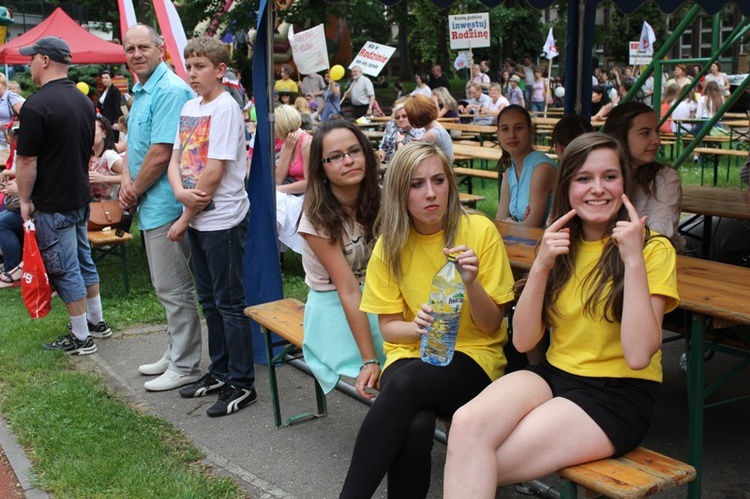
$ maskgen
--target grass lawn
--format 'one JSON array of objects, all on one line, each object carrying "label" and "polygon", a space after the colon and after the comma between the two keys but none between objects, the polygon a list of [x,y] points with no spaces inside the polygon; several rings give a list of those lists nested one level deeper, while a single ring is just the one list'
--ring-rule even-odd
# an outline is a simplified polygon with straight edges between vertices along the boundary
[{"label": "grass lawn", "polygon": [[[244,492],[229,479],[221,478],[206,470],[201,462],[202,454],[179,432],[166,423],[127,404],[96,375],[77,371],[74,360],[63,354],[42,351],[41,345],[66,332],[67,315],[61,301],[55,298],[50,316],[32,322],[23,306],[19,288],[0,290],[0,315],[3,324],[0,336],[0,410],[35,466],[39,487],[58,497],[120,497],[124,498],[163,497],[242,497]],[[113,329],[119,330],[134,324],[164,321],[164,315],[151,286],[144,252],[138,235],[128,248],[132,289],[130,295],[123,295],[119,265],[100,267],[105,315]]]}]

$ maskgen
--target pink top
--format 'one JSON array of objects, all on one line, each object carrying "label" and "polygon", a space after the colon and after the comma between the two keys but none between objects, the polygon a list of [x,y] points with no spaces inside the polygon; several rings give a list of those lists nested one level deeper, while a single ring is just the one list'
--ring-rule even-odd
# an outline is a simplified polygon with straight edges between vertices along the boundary
[{"label": "pink top", "polygon": [[304,180],[304,172],[302,150],[303,145],[312,139],[311,135],[303,131],[300,131],[300,136],[295,147],[295,151],[287,173],[287,178],[290,178],[296,181]]}]

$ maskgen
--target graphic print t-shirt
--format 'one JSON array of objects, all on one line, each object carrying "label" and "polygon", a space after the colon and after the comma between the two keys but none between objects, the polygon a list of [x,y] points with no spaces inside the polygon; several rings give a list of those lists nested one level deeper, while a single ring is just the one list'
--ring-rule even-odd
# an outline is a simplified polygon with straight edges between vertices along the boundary
[{"label": "graphic print t-shirt", "polygon": [[249,202],[245,188],[244,180],[246,168],[245,153],[245,133],[244,122],[241,111],[229,94],[225,92],[207,104],[202,104],[202,97],[188,101],[183,107],[174,147],[179,151],[181,177],[185,188],[195,188],[210,159],[225,160],[223,176],[211,202],[204,211],[195,215],[190,222],[191,227],[200,231],[209,231],[229,229],[237,225],[245,216],[249,208]]}]

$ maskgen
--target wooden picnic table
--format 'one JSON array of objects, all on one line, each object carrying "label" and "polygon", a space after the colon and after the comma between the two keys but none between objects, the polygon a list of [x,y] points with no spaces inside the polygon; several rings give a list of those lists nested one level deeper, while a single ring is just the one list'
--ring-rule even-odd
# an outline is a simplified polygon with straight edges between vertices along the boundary
[{"label": "wooden picnic table", "polygon": [[[683,195],[681,206],[682,211],[693,214],[703,216],[702,253],[705,259],[709,255],[712,230],[713,216],[746,220],[750,220],[750,191],[746,191],[706,186],[683,185],[682,189]],[[694,216],[686,222],[689,224],[694,220]]]},{"label": "wooden picnic table", "polygon": [[[719,147],[696,147],[692,151],[698,155],[713,156],[713,185],[716,186],[718,179],[718,170],[721,157],[748,158],[748,151],[744,150],[726,149]],[[727,165],[727,183],[729,180],[729,176],[731,168],[731,165]],[[701,183],[703,183],[703,169],[701,166]]]},{"label": "wooden picnic table", "polygon": [[453,142],[453,149],[454,159],[457,161],[467,161],[475,159],[498,162],[502,155],[502,150],[499,148],[491,147],[475,146]]},{"label": "wooden picnic table", "polygon": [[[677,259],[677,286],[680,299],[680,308],[688,314],[687,323],[691,324],[687,356],[688,397],[689,407],[689,463],[696,468],[697,477],[688,487],[690,497],[700,497],[703,454],[703,416],[705,409],[729,402],[723,400],[706,404],[706,398],[740,371],[739,367],[729,372],[711,386],[705,387],[705,351],[716,351],[743,359],[746,365],[750,357],[748,350],[736,347],[729,348],[716,340],[706,338],[706,317],[741,324],[750,324],[750,285],[750,268],[741,267],[679,255]],[[495,221],[496,225],[503,239],[511,266],[517,269],[529,269],[535,257],[534,246],[543,233],[541,229],[527,227],[517,224]]]}]

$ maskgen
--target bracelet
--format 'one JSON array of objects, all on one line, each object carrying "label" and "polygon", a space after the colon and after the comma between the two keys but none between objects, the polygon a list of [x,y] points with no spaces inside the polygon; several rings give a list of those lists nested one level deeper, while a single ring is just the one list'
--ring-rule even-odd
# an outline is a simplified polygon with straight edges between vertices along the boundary
[{"label": "bracelet", "polygon": [[365,360],[360,367],[359,371],[361,372],[361,371],[365,369],[365,367],[369,365],[374,364],[378,365],[379,368],[380,366],[380,362],[376,359],[368,359],[370,360]]}]

